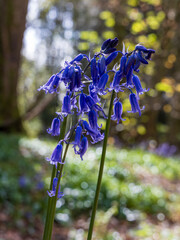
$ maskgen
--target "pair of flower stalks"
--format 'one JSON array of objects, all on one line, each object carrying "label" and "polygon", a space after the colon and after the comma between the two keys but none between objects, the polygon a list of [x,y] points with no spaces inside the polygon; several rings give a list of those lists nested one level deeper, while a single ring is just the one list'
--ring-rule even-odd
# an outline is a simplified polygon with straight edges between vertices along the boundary
[{"label": "pair of flower stalks", "polygon": [[[58,93],[59,82],[63,82],[66,88],[66,94],[63,100],[61,112],[56,112],[57,116],[53,119],[51,127],[47,131],[50,135],[55,136],[60,135],[60,140],[54,150],[50,158],[46,158],[53,166],[50,188],[48,192],[49,197],[46,221],[43,240],[51,239],[56,206],[56,201],[64,196],[60,189],[60,180],[63,172],[63,168],[69,144],[72,144],[75,154],[79,155],[82,160],[88,148],[88,140],[93,144],[104,140],[96,192],[91,218],[88,236],[88,240],[92,239],[92,234],[100,189],[106,151],[107,141],[111,119],[117,122],[118,125],[120,121],[126,121],[122,117],[123,110],[121,102],[119,98],[119,92],[129,91],[129,100],[131,105],[131,109],[130,113],[134,113],[138,112],[140,117],[142,110],[139,105],[139,94],[142,94],[148,90],[142,88],[139,77],[135,73],[139,73],[139,68],[141,64],[148,64],[148,60],[150,60],[152,55],[155,51],[138,44],[133,51],[128,53],[125,49],[124,43],[122,52],[117,50],[118,38],[113,39],[108,39],[102,44],[100,52],[95,54],[91,60],[86,54],[79,54],[71,62],[65,62],[65,67],[56,74],[52,75],[48,82],[37,90],[43,90],[49,94]],[[76,114],[80,118],[77,122],[65,135],[67,116]],[[102,96],[107,94],[108,92],[112,92],[108,116],[104,112],[102,101]],[[107,119],[105,133],[101,132],[101,126],[97,125],[99,116]],[[121,54],[120,63],[116,63],[113,67],[109,69],[109,65],[118,57],[118,54]],[[83,71],[81,61],[87,61],[87,64]],[[110,73],[114,75],[113,80],[108,82]],[[89,77],[86,73],[90,67],[90,72]],[[63,146],[64,142],[66,146],[63,152]],[[88,119],[88,121],[83,117],[87,115]]]}]

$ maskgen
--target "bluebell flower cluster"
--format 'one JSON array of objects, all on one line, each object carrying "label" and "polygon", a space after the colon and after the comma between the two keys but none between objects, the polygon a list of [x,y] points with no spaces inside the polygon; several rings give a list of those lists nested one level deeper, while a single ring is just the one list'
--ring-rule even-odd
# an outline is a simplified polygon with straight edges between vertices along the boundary
[{"label": "bluebell flower cluster", "polygon": [[[126,91],[128,92],[131,106],[131,111],[128,112],[141,114],[141,109],[139,105],[139,95],[142,94],[148,90],[142,88],[141,82],[137,74],[139,71],[142,64],[146,65],[155,51],[152,49],[148,49],[142,45],[138,44],[133,51],[129,52],[125,50],[124,43],[122,52],[117,50],[118,38],[114,39],[108,39],[102,44],[100,52],[93,54],[95,55],[91,58],[84,54],[79,54],[71,62],[65,62],[65,66],[57,73],[51,76],[47,83],[46,83],[37,90],[43,90],[49,94],[58,93],[59,85],[60,83],[64,83],[66,89],[66,93],[63,99],[61,111],[56,113],[59,115],[53,119],[51,126],[47,131],[51,136],[58,136],[60,133],[60,126],[63,119],[69,115],[75,114],[80,117],[74,128],[74,140],[70,138],[68,134],[56,146],[50,158],[47,158],[47,161],[56,166],[59,164],[64,164],[62,157],[63,148],[62,141],[67,142],[72,144],[75,154],[79,155],[82,160],[88,148],[88,143],[89,141],[94,144],[103,140],[105,135],[101,131],[102,125],[97,124],[100,117],[107,118],[102,101],[104,95],[105,95],[112,91],[116,93],[113,112],[111,119],[117,122],[118,125],[120,121],[126,121],[123,117],[123,106],[120,100],[120,93]],[[53,187],[52,191],[48,192],[49,196],[53,196],[56,186],[57,179],[55,178],[53,183]],[[87,60],[87,66],[83,69],[82,59],[83,63]],[[90,75],[87,74],[87,69],[89,69]],[[121,55],[120,61],[116,59]],[[112,66],[113,62],[117,63],[113,66]]]}]

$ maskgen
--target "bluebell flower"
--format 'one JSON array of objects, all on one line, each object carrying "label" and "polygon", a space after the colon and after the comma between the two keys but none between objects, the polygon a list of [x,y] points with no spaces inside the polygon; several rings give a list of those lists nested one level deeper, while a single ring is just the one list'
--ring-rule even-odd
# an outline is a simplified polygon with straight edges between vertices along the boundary
[{"label": "bluebell flower", "polygon": [[132,86],[132,81],[133,71],[133,67],[130,67],[130,68],[126,75],[127,83],[127,87]]},{"label": "bluebell flower", "polygon": [[149,89],[143,89],[139,78],[137,75],[133,75],[132,80],[133,83],[135,87],[137,94],[138,97],[140,93],[141,95],[144,91],[145,92],[149,91]]},{"label": "bluebell flower", "polygon": [[102,56],[98,61],[98,65],[99,75],[101,76],[105,73],[106,69],[106,60],[104,56]]},{"label": "bluebell flower", "polygon": [[117,57],[118,53],[117,51],[116,51],[112,53],[106,58],[105,62],[106,66],[108,65]]},{"label": "bluebell flower", "polygon": [[68,94],[64,97],[63,101],[62,110],[62,114],[64,114],[64,116],[68,116],[67,115],[72,113],[71,110],[71,100],[69,95]]},{"label": "bluebell flower", "polygon": [[98,85],[97,83],[96,89],[100,95],[105,95],[106,94],[106,90],[108,89],[105,89],[106,83],[107,85],[108,79],[109,77],[107,73],[104,73],[99,80]]},{"label": "bluebell flower", "polygon": [[90,84],[88,90],[89,88],[89,93],[90,95],[93,99],[95,103],[100,103],[100,99],[97,94],[95,86],[92,84]]},{"label": "bluebell flower", "polygon": [[134,52],[133,54],[131,54],[128,58],[125,68],[125,74],[128,74],[129,71],[134,68],[134,64],[136,59],[135,56]]},{"label": "bluebell flower", "polygon": [[79,124],[76,129],[75,135],[75,139],[73,143],[73,146],[75,153],[77,152],[76,147],[80,147],[81,142],[82,128]]},{"label": "bluebell flower", "polygon": [[76,91],[80,91],[84,85],[83,85],[81,81],[82,75],[81,76],[82,71],[80,67],[78,66],[76,66],[75,69],[75,80],[74,89],[72,90]]},{"label": "bluebell flower", "polygon": [[117,123],[118,125],[120,120],[124,121],[127,120],[122,118],[122,116],[121,118],[123,110],[122,105],[122,103],[116,98],[114,101],[114,113],[111,117],[112,120],[117,120]]},{"label": "bluebell flower", "polygon": [[[53,180],[52,190],[48,191],[47,192],[50,198],[51,197],[52,197],[56,195],[56,189],[58,181],[58,179],[56,176]],[[59,199],[63,197],[64,196],[63,192],[60,192],[60,186],[59,186],[57,198]]]},{"label": "bluebell flower", "polygon": [[101,111],[104,117],[104,118],[108,118],[107,117],[102,108],[102,107],[95,103],[94,99],[90,96],[86,95],[86,99],[85,99],[88,106],[90,110],[93,109],[98,110],[96,111]]},{"label": "bluebell flower", "polygon": [[60,78],[63,83],[64,81],[64,83],[66,86],[68,82],[69,84],[70,79],[69,78],[69,64],[68,67],[67,65],[62,73]]},{"label": "bluebell flower", "polygon": [[97,121],[97,116],[98,116],[96,111],[94,110],[90,110],[88,114],[88,118],[90,126],[93,130],[97,131],[103,126],[99,127]]},{"label": "bluebell flower", "polygon": [[84,55],[80,53],[81,54],[79,54],[69,63],[72,64],[75,62],[79,62],[83,59]]},{"label": "bluebell flower", "polygon": [[131,111],[126,111],[130,113],[134,113],[138,112],[139,114],[140,117],[141,115],[141,110],[142,110],[145,108],[141,109],[140,108],[137,97],[136,96],[134,93],[131,93],[129,97],[131,106]]},{"label": "bluebell flower", "polygon": [[83,93],[81,93],[79,97],[79,106],[80,112],[79,110],[80,114],[84,114],[86,111],[87,113],[89,109],[87,104],[86,101],[86,95]]},{"label": "bluebell flower", "polygon": [[49,128],[48,127],[47,132],[53,136],[58,136],[60,133],[60,116],[58,117],[53,119],[51,126],[51,128]]},{"label": "bluebell flower", "polygon": [[47,161],[50,161],[50,164],[55,165],[57,165],[57,163],[63,164],[65,164],[61,162],[62,160],[62,153],[63,147],[61,143],[59,142],[53,152],[51,156],[51,158],[46,158]]},{"label": "bluebell flower", "polygon": [[101,134],[99,130],[98,129],[94,129],[90,127],[87,121],[83,121],[83,126],[85,130],[86,130],[88,135],[90,135],[93,141],[93,142],[90,143],[94,144],[104,139],[104,134]]},{"label": "bluebell flower", "polygon": [[98,75],[99,71],[98,73],[98,68],[96,62],[96,58],[94,57],[91,61],[91,75],[93,82],[94,85],[96,86],[98,83],[99,77]]},{"label": "bluebell flower", "polygon": [[101,47],[101,51],[106,54],[109,54],[117,50],[115,49],[117,48],[115,48],[118,43],[118,39],[116,38],[112,39],[113,40],[109,39],[106,39],[108,40],[104,41]]},{"label": "bluebell flower", "polygon": [[145,55],[145,59],[151,60],[151,56],[154,52],[155,54],[155,50],[151,49],[147,49],[148,52],[146,56]]},{"label": "bluebell flower", "polygon": [[109,90],[112,91],[110,90],[115,90],[115,92],[119,92],[121,89],[120,82],[123,76],[123,73],[121,71],[117,71],[114,76],[113,81],[111,82]]},{"label": "bluebell flower", "polygon": [[83,156],[87,150],[88,148],[88,142],[87,137],[83,136],[83,137],[80,144],[79,151],[77,151],[77,154],[79,154],[81,158],[81,160],[83,160]]},{"label": "bluebell flower", "polygon": [[148,62],[145,58],[144,59],[140,50],[139,52],[138,50],[137,55],[138,60],[144,64],[148,64]]},{"label": "bluebell flower", "polygon": [[125,56],[124,54],[121,58],[120,63],[120,67],[119,72],[121,72],[124,77],[125,75],[125,70],[127,58],[126,54]]},{"label": "bluebell flower", "polygon": [[58,86],[59,86],[60,78],[58,74],[54,75],[56,74],[52,75],[51,77],[46,84],[45,84],[38,89],[38,91],[43,90],[46,92],[44,93],[49,93],[51,94],[55,92],[57,92]]}]

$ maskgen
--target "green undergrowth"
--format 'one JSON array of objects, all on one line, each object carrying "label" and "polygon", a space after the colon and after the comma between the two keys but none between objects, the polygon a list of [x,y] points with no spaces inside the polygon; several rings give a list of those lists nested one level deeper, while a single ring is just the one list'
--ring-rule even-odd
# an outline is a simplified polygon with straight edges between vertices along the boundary
[{"label": "green undergrowth", "polygon": [[[173,219],[175,210],[176,214],[180,216],[180,209],[173,210],[173,206],[177,206],[180,199],[180,195],[175,187],[172,192],[161,184],[161,178],[173,184],[180,180],[180,159],[176,158],[164,158],[148,152],[137,149],[121,149],[110,146],[108,148],[99,202],[99,214],[104,214],[113,209],[110,215],[118,219],[125,220],[132,222],[140,221],[146,216],[150,216],[154,217],[158,220],[160,215],[162,219]],[[47,200],[47,196],[46,192],[49,186],[51,166],[44,159],[50,156],[54,147],[56,146],[56,142],[50,139],[40,140],[36,138],[30,140],[26,137],[11,135],[0,135],[0,161],[1,165],[0,174],[0,202],[10,216],[21,219],[25,217],[33,224],[34,218],[44,216]],[[69,225],[75,219],[82,215],[88,216],[91,208],[95,190],[101,153],[101,146],[94,147],[89,148],[82,161],[74,153],[71,148],[68,154],[62,179],[61,189],[65,195],[62,199],[58,200],[57,209],[56,220],[62,224]],[[156,182],[150,180],[157,177]],[[136,230],[134,234],[139,234]]]}]

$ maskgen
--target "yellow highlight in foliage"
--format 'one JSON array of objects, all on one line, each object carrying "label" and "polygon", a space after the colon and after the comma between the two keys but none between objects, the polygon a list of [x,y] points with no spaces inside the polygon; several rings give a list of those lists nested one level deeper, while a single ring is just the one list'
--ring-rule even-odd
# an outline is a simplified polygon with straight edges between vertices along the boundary
[{"label": "yellow highlight in foliage", "polygon": [[174,90],[173,90],[172,86],[165,82],[160,82],[156,84],[155,87],[158,91],[163,91],[169,93],[167,92],[172,93],[173,93]]},{"label": "yellow highlight in foliage", "polygon": [[175,90],[178,92],[180,92],[180,84],[177,84]]},{"label": "yellow highlight in foliage", "polygon": [[148,35],[148,40],[150,44],[152,44],[156,42],[157,40],[157,35],[153,33]]},{"label": "yellow highlight in foliage", "polygon": [[138,36],[137,39],[138,43],[142,44],[146,44],[147,46],[147,41],[148,41],[147,37],[144,35],[140,35],[142,36]]},{"label": "yellow highlight in foliage", "polygon": [[151,29],[156,30],[159,28],[160,24],[160,23],[155,16],[148,16],[146,19],[147,24],[148,24]]},{"label": "yellow highlight in foliage", "polygon": [[89,48],[89,43],[87,42],[80,42],[78,45],[78,49],[81,51],[87,51]]},{"label": "yellow highlight in foliage", "polygon": [[135,34],[143,31],[146,30],[146,25],[144,21],[137,21],[133,23],[131,29],[132,29],[132,33],[134,33]]},{"label": "yellow highlight in foliage", "polygon": [[104,20],[108,20],[106,19],[111,18],[113,17],[113,14],[109,11],[102,11],[100,14],[100,18]]},{"label": "yellow highlight in foliage", "polygon": [[80,38],[84,40],[90,40],[88,41],[92,42],[98,43],[98,33],[95,31],[82,31],[80,34]]},{"label": "yellow highlight in foliage", "polygon": [[126,126],[130,124],[130,120],[127,116],[126,119],[127,120],[123,122],[123,126],[124,125]]},{"label": "yellow highlight in foliage", "polygon": [[134,9],[131,9],[127,12],[129,19],[133,20],[136,21],[134,20],[138,21],[142,19],[143,18],[143,14],[138,11],[139,10],[132,8]]},{"label": "yellow highlight in foliage", "polygon": [[138,124],[137,129],[138,134],[143,135],[146,133],[146,129],[144,125],[139,125]]},{"label": "yellow highlight in foliage", "polygon": [[102,35],[104,39],[108,39],[109,38],[113,39],[115,37],[115,33],[112,31],[105,31],[105,33],[104,31]]},{"label": "yellow highlight in foliage", "polygon": [[122,106],[123,104],[123,111],[125,112],[130,109],[131,106],[128,98],[127,98],[123,101]]},{"label": "yellow highlight in foliage", "polygon": [[155,5],[156,6],[161,4],[161,0],[142,0],[140,1],[145,2],[151,5]]},{"label": "yellow highlight in foliage", "polygon": [[153,97],[157,96],[157,91],[153,89],[151,89],[146,93],[150,96]]},{"label": "yellow highlight in foliage", "polygon": [[170,54],[168,57],[168,62],[170,63],[174,63],[176,60],[176,56],[174,54]]},{"label": "yellow highlight in foliage", "polygon": [[173,64],[168,61],[167,60],[164,64],[164,65],[167,69],[171,69],[173,66]]},{"label": "yellow highlight in foliage", "polygon": [[165,13],[163,11],[159,11],[157,15],[157,20],[161,22],[163,21],[165,17]]},{"label": "yellow highlight in foliage", "polygon": [[134,7],[138,5],[138,0],[128,0],[127,2],[129,6],[130,6]]},{"label": "yellow highlight in foliage", "polygon": [[105,25],[108,27],[113,27],[115,25],[115,21],[114,18],[109,18],[105,21]]},{"label": "yellow highlight in foliage", "polygon": [[173,107],[169,104],[167,104],[163,106],[163,110],[168,113],[171,112],[172,108]]}]

